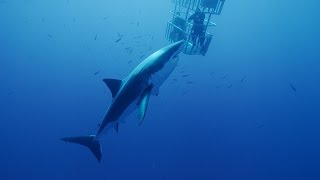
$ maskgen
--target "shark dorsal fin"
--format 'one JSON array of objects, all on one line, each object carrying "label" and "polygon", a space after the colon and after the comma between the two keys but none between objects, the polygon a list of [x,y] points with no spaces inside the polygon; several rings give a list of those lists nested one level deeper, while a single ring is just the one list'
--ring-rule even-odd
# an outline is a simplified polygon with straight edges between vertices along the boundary
[{"label": "shark dorsal fin", "polygon": [[149,100],[153,86],[151,85],[149,85],[143,92],[139,100],[137,105],[139,106],[138,119],[139,117],[139,126],[141,125],[143,121],[146,114],[146,112],[148,105]]},{"label": "shark dorsal fin", "polygon": [[115,97],[119,90],[121,86],[122,81],[117,79],[103,79],[103,80],[106,84],[110,90],[112,94],[112,97]]}]

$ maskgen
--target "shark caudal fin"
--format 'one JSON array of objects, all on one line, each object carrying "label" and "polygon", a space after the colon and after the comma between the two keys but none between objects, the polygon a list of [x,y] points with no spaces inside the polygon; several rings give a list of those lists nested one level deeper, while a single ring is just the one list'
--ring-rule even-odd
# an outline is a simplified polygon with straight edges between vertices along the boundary
[{"label": "shark caudal fin", "polygon": [[61,138],[62,141],[74,143],[82,145],[88,147],[90,150],[94,155],[98,161],[100,163],[102,156],[102,152],[100,143],[97,139],[96,141],[95,135],[89,135],[91,136],[87,136],[71,137]]}]

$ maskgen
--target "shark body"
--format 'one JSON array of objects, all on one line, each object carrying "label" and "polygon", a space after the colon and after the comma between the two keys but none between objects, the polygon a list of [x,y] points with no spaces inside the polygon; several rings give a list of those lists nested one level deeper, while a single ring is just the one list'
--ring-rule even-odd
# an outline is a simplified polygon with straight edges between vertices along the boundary
[{"label": "shark body", "polygon": [[119,124],[125,121],[126,117],[136,110],[138,110],[139,125],[143,122],[147,109],[149,99],[151,95],[158,95],[160,86],[161,86],[174,70],[178,62],[179,58],[178,56],[184,41],[179,41],[169,45],[155,52],[145,59],[123,80],[113,79],[105,79],[103,80],[110,89],[113,99],[102,121],[96,134],[87,136],[70,137],[62,138],[63,141],[75,143],[83,145],[89,148],[100,163],[102,157],[102,153],[100,141],[101,137],[110,129],[114,128],[118,132]]}]

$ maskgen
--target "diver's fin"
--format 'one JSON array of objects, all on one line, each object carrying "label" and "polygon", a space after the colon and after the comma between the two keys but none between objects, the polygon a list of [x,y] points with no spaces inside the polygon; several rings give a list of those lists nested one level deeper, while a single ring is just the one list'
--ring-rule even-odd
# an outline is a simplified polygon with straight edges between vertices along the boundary
[{"label": "diver's fin", "polygon": [[138,102],[139,110],[138,114],[139,122],[139,126],[141,125],[143,121],[146,114],[146,112],[148,105],[149,100],[153,86],[151,85],[149,85],[143,92],[141,96],[139,101]]},{"label": "diver's fin", "polygon": [[119,128],[119,123],[116,123],[114,129],[115,127],[115,129],[118,134]]},{"label": "diver's fin", "polygon": [[85,136],[73,137],[61,138],[62,141],[74,143],[82,145],[88,147],[90,150],[94,155],[98,161],[100,163],[102,156],[102,152],[100,143],[97,139],[96,141],[95,135],[91,135],[89,136]]},{"label": "diver's fin", "polygon": [[121,86],[122,81],[117,79],[103,79],[103,80],[109,88],[112,94],[112,97],[115,97],[119,90]]}]

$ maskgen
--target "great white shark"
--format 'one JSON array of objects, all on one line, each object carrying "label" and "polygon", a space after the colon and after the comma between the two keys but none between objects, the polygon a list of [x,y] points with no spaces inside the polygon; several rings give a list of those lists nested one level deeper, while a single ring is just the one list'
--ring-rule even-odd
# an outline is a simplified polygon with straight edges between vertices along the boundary
[{"label": "great white shark", "polygon": [[113,97],[112,102],[107,111],[95,135],[62,138],[61,140],[67,142],[76,143],[88,147],[100,163],[102,156],[102,150],[100,140],[103,134],[109,129],[116,128],[114,129],[118,132],[119,123],[123,123],[127,116],[131,114],[133,111],[138,110],[139,126],[143,122],[146,112],[148,106],[148,102],[151,95],[158,95],[160,87],[170,75],[177,65],[179,58],[179,54],[184,43],[183,40],[171,44],[155,52],[145,59],[136,67],[133,70],[124,80],[112,79],[103,79],[103,80],[109,88]]}]

